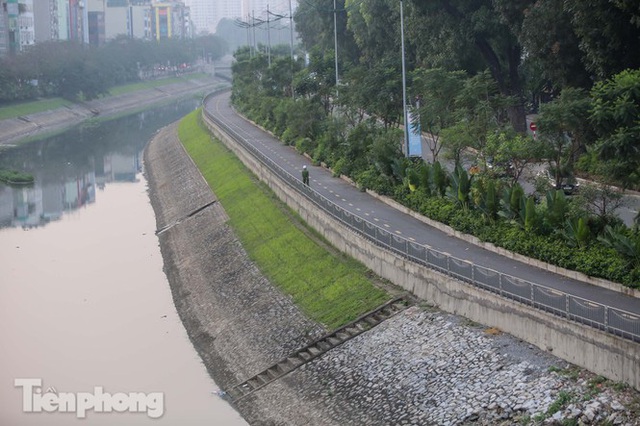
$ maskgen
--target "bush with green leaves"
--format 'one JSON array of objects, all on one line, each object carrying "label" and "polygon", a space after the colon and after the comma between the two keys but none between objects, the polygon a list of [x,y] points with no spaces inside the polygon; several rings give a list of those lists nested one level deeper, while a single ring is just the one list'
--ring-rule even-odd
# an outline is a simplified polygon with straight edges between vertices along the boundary
[{"label": "bush with green leaves", "polygon": [[14,170],[0,170],[0,182],[4,182],[10,184],[29,184],[34,182],[34,176],[28,173],[18,171]]},{"label": "bush with green leaves", "polygon": [[356,183],[362,190],[370,189],[381,195],[392,195],[394,188],[394,183],[389,176],[382,175],[372,166],[367,169],[367,170],[357,173],[353,176]]}]

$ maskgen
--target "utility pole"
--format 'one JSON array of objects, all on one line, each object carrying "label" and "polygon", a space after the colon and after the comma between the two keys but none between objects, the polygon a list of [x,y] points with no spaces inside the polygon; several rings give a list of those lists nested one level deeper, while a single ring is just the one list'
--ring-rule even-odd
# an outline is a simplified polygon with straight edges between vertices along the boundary
[{"label": "utility pole", "polygon": [[293,84],[294,70],[294,55],[293,32],[293,18],[292,11],[291,0],[289,0],[289,8],[290,30],[290,39],[291,61],[291,93],[292,99],[295,99],[295,92]]},{"label": "utility pole", "polygon": [[[253,46],[251,42],[251,38],[250,25],[248,25],[246,26],[247,34],[247,45],[249,46],[250,50],[250,58],[253,58]],[[249,16],[247,16],[248,21],[249,20]]]},{"label": "utility pole", "polygon": [[252,23],[253,41],[254,49],[257,53],[256,37],[255,30],[255,10],[252,10]]},{"label": "utility pole", "polygon": [[267,46],[268,52],[268,65],[270,68],[271,64],[271,48],[270,27],[270,16],[269,5],[267,2],[267,26],[268,44],[268,48]]}]

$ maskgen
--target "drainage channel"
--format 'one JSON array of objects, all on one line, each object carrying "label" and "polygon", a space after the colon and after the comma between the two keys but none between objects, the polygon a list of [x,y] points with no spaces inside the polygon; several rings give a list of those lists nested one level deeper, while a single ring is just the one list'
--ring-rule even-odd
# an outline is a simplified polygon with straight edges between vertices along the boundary
[{"label": "drainage channel", "polygon": [[412,304],[406,296],[400,296],[363,315],[357,319],[316,340],[308,345],[296,351],[268,368],[248,379],[230,388],[225,394],[232,402],[236,402],[274,381],[288,374],[307,363],[349,340],[371,329],[387,319],[408,308]]},{"label": "drainage channel", "polygon": [[182,222],[182,221],[191,217],[203,210],[209,207],[217,202],[217,200],[214,200],[208,203],[177,219],[171,223],[157,230],[154,234],[159,235]]}]

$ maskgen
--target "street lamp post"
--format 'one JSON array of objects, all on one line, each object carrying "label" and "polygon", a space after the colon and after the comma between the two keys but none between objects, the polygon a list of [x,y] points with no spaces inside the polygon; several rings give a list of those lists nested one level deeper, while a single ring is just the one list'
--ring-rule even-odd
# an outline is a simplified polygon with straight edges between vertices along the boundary
[{"label": "street lamp post", "polygon": [[291,0],[289,0],[289,9],[290,29],[290,39],[291,57],[292,62],[294,59],[294,50],[293,29],[293,18],[292,11]]},{"label": "street lamp post", "polygon": [[403,2],[404,1],[400,0],[400,9],[401,31],[401,42],[402,64],[402,81],[403,103],[403,114],[404,142],[405,154],[408,158],[410,155],[409,149],[408,132],[408,127],[409,123],[407,122],[408,116],[407,112],[406,91],[406,79],[405,56],[404,29]]},{"label": "street lamp post", "polygon": [[335,62],[335,69],[336,89],[336,93],[338,89],[339,78],[338,67],[338,52],[337,29],[337,15],[336,0],[334,0],[334,30]]}]

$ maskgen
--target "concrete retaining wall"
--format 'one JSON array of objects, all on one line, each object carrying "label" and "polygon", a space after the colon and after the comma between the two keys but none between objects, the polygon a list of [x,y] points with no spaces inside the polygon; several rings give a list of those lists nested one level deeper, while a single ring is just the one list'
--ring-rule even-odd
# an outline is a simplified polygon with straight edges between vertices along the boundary
[{"label": "concrete retaining wall", "polygon": [[240,145],[234,142],[204,116],[204,121],[213,133],[239,157],[241,161],[272,189],[288,206],[294,210],[311,226],[319,232],[338,249],[358,260],[380,276],[409,291],[418,297],[435,305],[445,311],[463,316],[478,323],[498,328],[570,362],[615,381],[624,382],[640,390],[640,345],[595,329],[577,324],[484,291],[445,276],[431,269],[415,264],[379,247],[348,229],[303,196],[282,182]]},{"label": "concrete retaining wall", "polygon": [[[383,202],[447,234],[493,252],[529,265],[552,272],[556,274],[621,293],[631,297],[640,298],[640,290],[635,289],[613,282],[600,278],[592,277],[580,272],[574,271],[516,253],[497,246],[491,243],[482,241],[477,237],[457,231],[449,226],[431,219],[411,210],[405,206],[388,197],[380,195],[367,189],[368,193]],[[349,181],[351,180],[342,176],[343,179]]]}]

